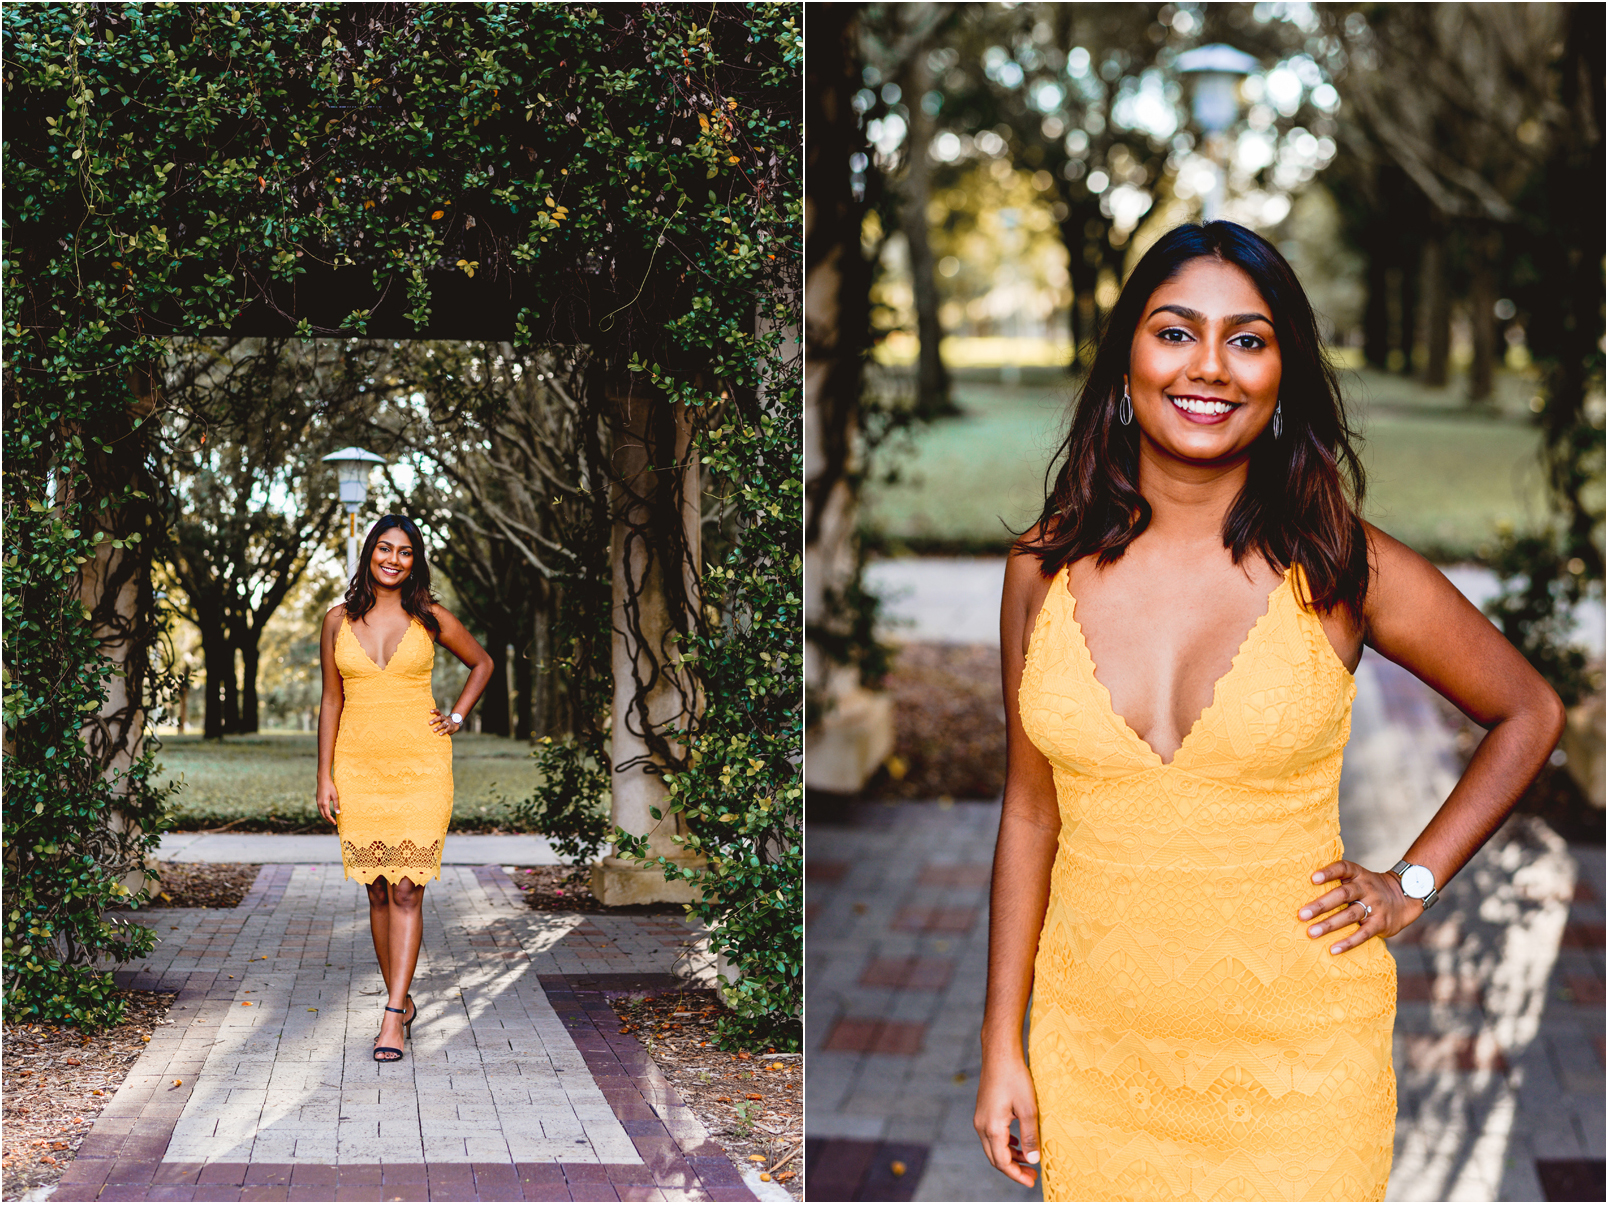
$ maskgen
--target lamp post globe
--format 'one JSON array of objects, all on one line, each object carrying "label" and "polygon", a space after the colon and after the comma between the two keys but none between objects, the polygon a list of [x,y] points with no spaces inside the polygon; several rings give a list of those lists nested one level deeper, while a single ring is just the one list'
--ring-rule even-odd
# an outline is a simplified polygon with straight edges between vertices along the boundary
[{"label": "lamp post globe", "polygon": [[1241,80],[1261,69],[1254,57],[1226,44],[1213,43],[1179,54],[1174,66],[1180,74],[1192,77],[1192,116],[1195,125],[1205,136],[1209,154],[1217,170],[1212,189],[1203,200],[1203,221],[1212,221],[1220,218],[1224,200],[1227,160],[1223,136],[1238,120],[1239,106],[1238,86]]},{"label": "lamp post globe", "polygon": [[358,538],[356,528],[356,515],[366,502],[368,480],[374,467],[386,463],[385,458],[361,448],[348,447],[322,457],[323,462],[332,464],[337,471],[340,499],[349,516],[347,547],[347,577],[349,583],[355,576],[358,551]]}]

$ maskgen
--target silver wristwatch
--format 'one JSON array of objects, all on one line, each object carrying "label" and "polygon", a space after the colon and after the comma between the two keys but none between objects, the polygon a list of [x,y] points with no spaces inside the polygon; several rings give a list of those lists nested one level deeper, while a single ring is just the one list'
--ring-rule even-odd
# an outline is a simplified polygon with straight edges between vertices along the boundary
[{"label": "silver wristwatch", "polygon": [[1405,895],[1420,902],[1426,912],[1438,898],[1438,892],[1432,872],[1426,867],[1408,862],[1404,859],[1399,862],[1388,872],[1398,877]]},{"label": "silver wristwatch", "polygon": [[464,718],[460,713],[452,712],[449,717],[453,723],[461,728],[464,722]]}]

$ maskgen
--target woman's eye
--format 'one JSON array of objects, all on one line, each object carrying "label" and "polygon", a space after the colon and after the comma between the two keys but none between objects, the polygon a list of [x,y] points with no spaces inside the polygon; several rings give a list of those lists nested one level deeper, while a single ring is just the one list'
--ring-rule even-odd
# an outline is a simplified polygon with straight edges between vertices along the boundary
[{"label": "woman's eye", "polygon": [[1247,350],[1258,350],[1266,346],[1265,341],[1258,336],[1247,334],[1234,337],[1230,342]]},{"label": "woman's eye", "polygon": [[1186,340],[1190,337],[1188,332],[1178,328],[1167,328],[1160,332],[1159,336],[1163,341],[1176,342],[1181,342]]}]

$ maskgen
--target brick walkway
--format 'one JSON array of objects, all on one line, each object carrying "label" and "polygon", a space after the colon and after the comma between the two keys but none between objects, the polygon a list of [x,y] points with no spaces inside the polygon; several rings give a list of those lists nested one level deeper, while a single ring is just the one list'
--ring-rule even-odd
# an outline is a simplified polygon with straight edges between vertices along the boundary
[{"label": "brick walkway", "polygon": [[53,1200],[753,1200],[740,1173],[670,1087],[635,1038],[621,1033],[608,996],[710,976],[697,933],[677,918],[531,912],[501,867],[447,867],[425,893],[424,947],[413,988],[420,1011],[405,1060],[377,1065],[370,1056],[384,997],[368,929],[366,894],[334,865],[268,865],[241,906],[232,910],[166,910],[141,916],[163,939],[154,956],[118,971],[123,986],[180,991],[172,1012],[85,1140]]},{"label": "brick walkway", "polygon": [[[1390,944],[1400,972],[1395,1058],[1400,1098],[1390,1200],[1603,1200],[1603,848],[1566,845],[1543,824],[1518,816],[1454,879],[1429,917]],[[809,827],[806,1044],[809,1072],[806,1161],[812,1198],[841,1200],[1038,1201],[1040,1192],[1015,1185],[987,1165],[972,1127],[987,949],[987,876],[998,819],[997,803],[866,805],[846,825]],[[1451,742],[1424,687],[1399,668],[1369,653],[1363,663],[1340,797],[1347,855],[1377,868],[1392,865],[1456,780]]]}]

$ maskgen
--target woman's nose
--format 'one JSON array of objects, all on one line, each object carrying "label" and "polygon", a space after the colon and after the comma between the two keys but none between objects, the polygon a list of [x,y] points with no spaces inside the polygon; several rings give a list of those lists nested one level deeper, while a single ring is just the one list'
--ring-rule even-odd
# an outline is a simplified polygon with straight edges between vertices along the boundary
[{"label": "woman's nose", "polygon": [[1190,367],[1191,375],[1202,380],[1215,381],[1222,381],[1226,379],[1224,361],[1220,348],[1215,340],[1203,339],[1197,345],[1197,354],[1193,357]]}]

